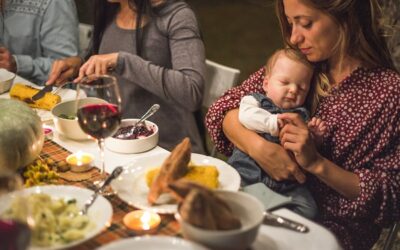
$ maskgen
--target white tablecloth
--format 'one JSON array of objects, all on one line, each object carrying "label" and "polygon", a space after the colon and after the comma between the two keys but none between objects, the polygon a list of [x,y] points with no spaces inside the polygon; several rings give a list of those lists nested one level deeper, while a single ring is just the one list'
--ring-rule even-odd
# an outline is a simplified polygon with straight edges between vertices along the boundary
[{"label": "white tablecloth", "polygon": [[[310,231],[304,234],[292,231],[279,227],[263,225],[260,229],[259,234],[251,249],[260,250],[268,249],[269,250],[283,250],[298,249],[311,250],[313,249],[318,250],[322,249],[327,250],[336,250],[341,249],[337,240],[333,234],[325,228],[317,224],[286,209],[280,209],[274,212],[274,213],[291,219],[295,221],[300,222],[308,226]],[[116,166],[125,165],[136,159],[140,159],[140,157],[155,155],[167,152],[164,148],[157,147],[147,152],[136,154],[120,154],[112,152],[106,149],[105,154],[106,171],[110,173]],[[68,150],[72,152],[82,151],[90,153],[94,155],[96,160],[96,165],[99,165],[99,150],[96,141],[74,141],[60,136],[55,132],[53,136],[53,140]],[[64,89],[59,93],[63,100],[67,99],[74,98],[75,91],[68,89]],[[35,85],[22,78],[17,76],[14,82],[19,82],[31,85]],[[0,98],[9,98],[9,93],[3,93]],[[46,125],[52,126],[52,119],[47,119]],[[44,116],[48,116],[48,114],[40,114]]]}]

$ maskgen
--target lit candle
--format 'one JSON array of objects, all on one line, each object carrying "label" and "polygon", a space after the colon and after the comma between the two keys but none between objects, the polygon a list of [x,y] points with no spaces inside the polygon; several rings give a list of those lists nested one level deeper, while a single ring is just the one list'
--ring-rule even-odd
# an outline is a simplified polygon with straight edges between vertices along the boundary
[{"label": "lit candle", "polygon": [[159,225],[161,221],[161,217],[156,213],[150,212],[151,211],[136,210],[125,215],[123,219],[123,222],[125,226],[137,232],[142,234],[151,233],[155,231],[155,230]]},{"label": "lit candle", "polygon": [[93,157],[92,155],[81,151],[77,151],[79,152],[69,155],[66,159],[67,163],[71,166],[71,171],[76,172],[82,172],[86,171],[92,167]]}]

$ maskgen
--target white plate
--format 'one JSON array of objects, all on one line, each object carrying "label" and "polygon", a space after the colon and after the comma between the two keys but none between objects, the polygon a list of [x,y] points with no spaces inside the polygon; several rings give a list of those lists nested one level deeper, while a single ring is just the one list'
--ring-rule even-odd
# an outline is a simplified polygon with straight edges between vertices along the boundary
[{"label": "white plate", "polygon": [[[47,194],[56,199],[76,199],[78,207],[82,207],[85,202],[91,195],[93,191],[79,187],[58,185],[49,185],[47,186],[38,186],[11,193],[0,197],[0,214],[4,212],[10,205],[15,196],[22,193],[22,194],[41,193]],[[98,234],[105,228],[110,225],[113,212],[110,202],[102,196],[98,196],[98,197],[88,212],[88,216],[90,217],[91,221],[95,223],[95,227],[85,235],[83,239],[71,242],[67,244],[48,247],[30,247],[31,250],[49,250],[62,249],[74,246],[88,240]]]},{"label": "white plate", "polygon": [[[124,172],[115,180],[111,184],[112,188],[116,191],[118,196],[123,200],[133,206],[142,209],[147,209],[160,214],[172,214],[176,212],[177,208],[177,204],[164,204],[151,206],[147,201],[147,197],[149,190],[146,183],[145,176],[149,169],[161,166],[161,165],[169,153],[163,154],[155,155],[139,159],[129,164],[128,166],[124,167]],[[198,154],[192,154],[191,159],[192,162],[197,165],[215,165],[219,172],[219,189],[225,190],[236,191],[240,188],[240,177],[237,171],[232,167],[223,161],[216,158]]]},{"label": "white plate", "polygon": [[128,239],[120,240],[113,242],[102,247],[98,248],[98,250],[129,250],[135,249],[158,250],[206,250],[208,249],[196,243],[191,242],[180,238],[164,236],[147,236],[145,237],[136,237]]}]

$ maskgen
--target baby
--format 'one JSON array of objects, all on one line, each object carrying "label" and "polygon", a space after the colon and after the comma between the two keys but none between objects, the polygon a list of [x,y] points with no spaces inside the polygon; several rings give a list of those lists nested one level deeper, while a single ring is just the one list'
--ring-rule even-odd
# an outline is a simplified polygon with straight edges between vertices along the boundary
[{"label": "baby", "polygon": [[[276,51],[267,62],[266,67],[266,73],[263,84],[265,95],[256,93],[243,97],[240,104],[239,113],[239,121],[247,128],[256,131],[266,139],[272,142],[279,143],[279,130],[284,126],[285,121],[280,119],[279,114],[290,112],[300,114],[303,119],[308,122],[308,126],[317,144],[322,143],[322,135],[326,131],[326,127],[323,121],[317,118],[310,119],[310,114],[304,104],[311,102],[315,95],[314,90],[318,79],[314,75],[313,67],[300,52],[288,48]],[[292,198],[292,203],[290,208],[295,212],[309,218],[314,218],[317,213],[317,208],[315,202],[310,193],[304,186],[294,181],[276,181],[269,176],[261,168],[255,161],[246,154],[237,148],[235,148],[232,155],[227,162],[234,167],[238,171],[241,176],[243,186],[261,182],[274,191]]]}]

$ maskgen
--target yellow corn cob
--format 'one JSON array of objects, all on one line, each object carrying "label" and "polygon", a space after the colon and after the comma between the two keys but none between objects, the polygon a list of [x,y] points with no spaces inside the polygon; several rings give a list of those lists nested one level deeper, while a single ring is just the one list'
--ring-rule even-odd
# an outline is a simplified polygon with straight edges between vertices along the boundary
[{"label": "yellow corn cob", "polygon": [[53,94],[49,92],[45,94],[45,96],[38,100],[33,102],[34,103],[29,103],[30,102],[26,100],[30,100],[32,96],[34,96],[40,90],[29,86],[25,85],[21,83],[15,83],[10,90],[9,95],[10,93],[10,97],[15,98],[28,103],[31,107],[36,108],[48,110],[50,110],[57,104],[61,101],[61,97],[58,95]]},{"label": "yellow corn cob", "polygon": [[[189,170],[188,172],[183,178],[187,180],[192,181],[207,187],[213,189],[217,188],[219,186],[219,182],[218,179],[219,173],[216,167],[211,165],[197,165],[189,164]],[[158,174],[160,170],[160,168],[154,168],[149,170],[146,174],[146,183],[148,187],[150,187],[155,178]]]}]

